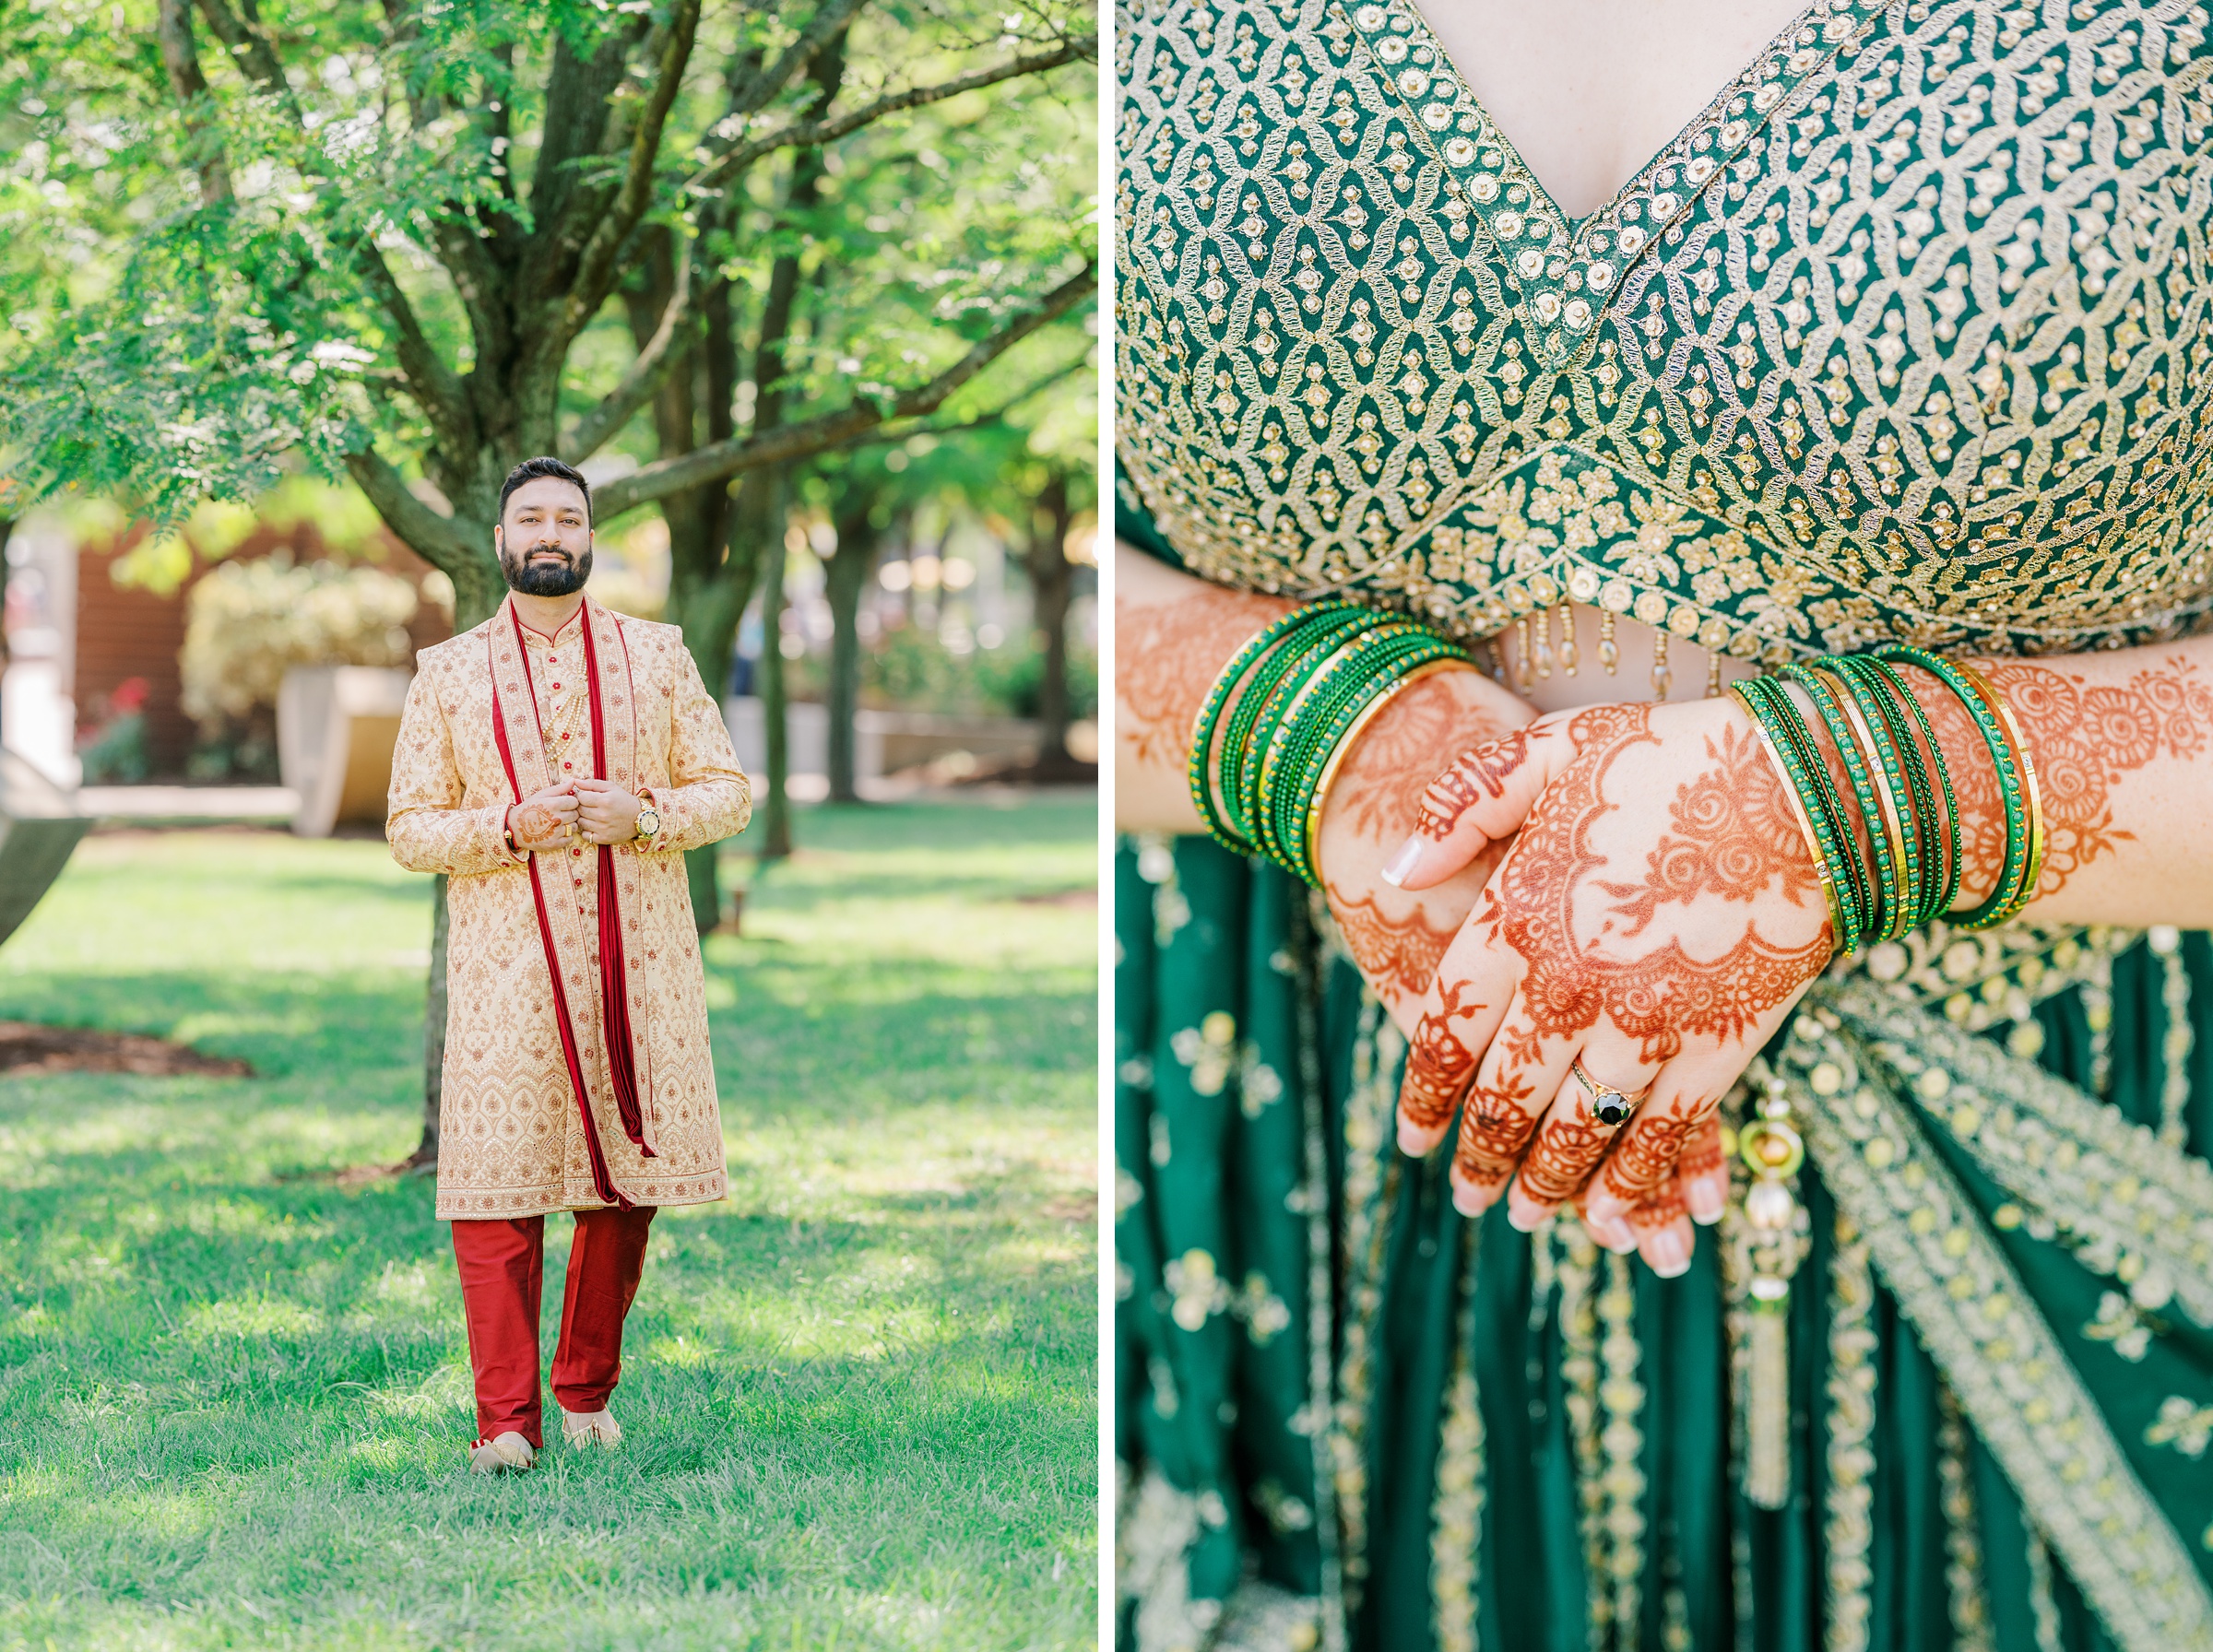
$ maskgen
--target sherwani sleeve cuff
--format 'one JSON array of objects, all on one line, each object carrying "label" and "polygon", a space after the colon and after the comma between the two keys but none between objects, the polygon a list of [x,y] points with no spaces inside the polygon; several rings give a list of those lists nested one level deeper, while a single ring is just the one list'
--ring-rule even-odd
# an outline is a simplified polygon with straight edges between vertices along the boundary
[{"label": "sherwani sleeve cuff", "polygon": [[505,806],[462,807],[466,790],[450,734],[430,670],[419,669],[408,691],[395,748],[385,833],[396,861],[409,871],[462,875],[488,872],[520,863],[504,840]]},{"label": "sherwani sleeve cuff", "polygon": [[396,859],[409,870],[460,876],[486,873],[524,864],[524,857],[509,848],[505,836],[506,804],[471,809],[418,810],[392,823],[389,832]]},{"label": "sherwani sleeve cuff", "polygon": [[689,654],[680,654],[681,672],[673,710],[669,775],[671,784],[648,788],[660,817],[660,831],[640,847],[649,851],[681,852],[717,842],[741,831],[751,819],[751,785],[737,761],[721,710],[707,693]]},{"label": "sherwani sleeve cuff", "polygon": [[660,828],[654,837],[637,845],[647,852],[682,852],[721,841],[740,832],[750,820],[751,809],[751,784],[743,773],[733,769],[728,776],[676,786],[647,787],[660,820]]}]

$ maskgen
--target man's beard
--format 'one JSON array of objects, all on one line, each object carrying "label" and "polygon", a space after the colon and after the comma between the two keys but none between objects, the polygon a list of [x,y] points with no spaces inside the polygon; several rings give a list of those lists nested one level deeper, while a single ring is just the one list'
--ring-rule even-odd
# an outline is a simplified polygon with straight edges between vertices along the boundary
[{"label": "man's beard", "polygon": [[535,551],[558,548],[540,545],[527,549],[519,560],[504,550],[500,558],[503,573],[511,589],[519,594],[547,597],[566,596],[582,589],[589,579],[593,565],[593,552],[588,547],[576,560],[557,565],[533,562],[532,556]]}]

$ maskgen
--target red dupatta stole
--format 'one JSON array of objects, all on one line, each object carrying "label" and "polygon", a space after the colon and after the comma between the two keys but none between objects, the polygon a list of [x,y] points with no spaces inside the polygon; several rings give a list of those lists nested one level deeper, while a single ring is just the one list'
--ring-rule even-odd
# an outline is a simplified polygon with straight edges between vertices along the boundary
[{"label": "red dupatta stole", "polygon": [[[526,857],[565,1063],[587,1147],[594,1187],[603,1201],[628,1210],[631,1202],[614,1186],[594,1115],[593,1088],[584,1064],[595,1047],[605,1050],[608,1080],[624,1133],[644,1157],[656,1157],[644,1101],[651,1078],[643,1033],[647,1017],[645,990],[626,960],[624,939],[642,901],[638,860],[597,845],[597,993],[592,991],[591,947],[582,917],[568,903],[548,901],[538,852]],[[582,637],[589,696],[594,776],[638,792],[636,696],[627,644],[619,619],[586,596],[582,611]],[[487,629],[495,742],[515,803],[553,785],[522,625],[511,599]]]}]

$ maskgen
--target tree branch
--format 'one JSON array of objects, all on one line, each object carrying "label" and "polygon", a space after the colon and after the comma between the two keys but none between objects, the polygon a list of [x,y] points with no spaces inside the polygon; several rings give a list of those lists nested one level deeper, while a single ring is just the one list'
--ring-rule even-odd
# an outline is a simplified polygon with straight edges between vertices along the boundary
[{"label": "tree branch", "polygon": [[1095,55],[1098,36],[1095,33],[1073,38],[1051,50],[1013,60],[936,85],[915,88],[887,96],[841,115],[813,123],[799,123],[734,147],[689,181],[686,190],[718,189],[738,171],[776,148],[823,146],[894,112],[923,106],[1010,79],[1046,71],[1077,60],[1089,60]]},{"label": "tree branch", "polygon": [[202,206],[231,198],[232,191],[219,130],[202,100],[210,96],[210,89],[201,67],[191,26],[189,0],[160,0],[157,24],[159,44],[173,93],[183,109],[188,138],[200,152],[197,166]]},{"label": "tree branch", "polygon": [[578,465],[599,450],[657,390],[683,354],[694,323],[716,293],[729,286],[727,278],[718,278],[695,293],[692,282],[691,261],[680,247],[675,288],[651,337],[625,370],[616,386],[580,419],[560,449],[562,458]]},{"label": "tree branch", "polygon": [[397,470],[371,447],[346,455],[347,469],[387,525],[429,561],[457,581],[484,560],[484,548],[472,540],[454,519],[441,515],[410,490]]},{"label": "tree branch", "polygon": [[631,136],[629,163],[623,183],[585,244],[559,329],[564,340],[574,336],[598,310],[611,286],[618,253],[644,215],[650,201],[655,167],[667,118],[681,87],[696,35],[702,0],[680,0],[658,42],[657,77],[635,117]]},{"label": "tree branch", "polygon": [[369,233],[364,230],[353,257],[354,268],[392,322],[396,336],[395,352],[408,384],[408,393],[424,408],[439,444],[450,453],[462,453],[474,445],[474,424],[465,387],[430,341],[411,306]]},{"label": "tree branch", "polygon": [[290,112],[297,115],[297,103],[274,48],[257,23],[233,10],[227,0],[197,0],[199,9],[243,74],[278,98]]},{"label": "tree branch", "polygon": [[[408,381],[409,392],[427,416],[441,444],[457,453],[474,444],[468,400],[459,380],[431,344],[414,311],[367,228],[362,228],[352,252],[354,268],[391,322],[396,336],[396,355]],[[199,7],[243,72],[276,95],[297,123],[301,112],[272,46],[256,20],[232,10],[228,0],[196,0]]]},{"label": "tree branch", "polygon": [[957,435],[999,423],[1017,407],[1083,368],[1091,360],[1090,351],[1035,380],[991,410],[966,418],[937,423],[901,425],[894,429],[889,424],[847,440],[842,446],[848,448],[901,442],[916,435]]},{"label": "tree branch", "polygon": [[658,461],[600,487],[595,497],[596,514],[608,521],[632,508],[688,488],[721,480],[747,470],[801,458],[849,442],[892,419],[927,416],[1016,343],[1068,312],[1096,290],[1096,262],[1087,258],[1083,268],[995,333],[976,344],[962,360],[923,384],[901,393],[887,408],[861,403],[751,436],[712,443],[674,459]]},{"label": "tree branch", "polygon": [[771,64],[731,88],[731,116],[740,119],[759,112],[798,75],[811,66],[815,59],[865,6],[869,0],[824,0],[799,38]]}]

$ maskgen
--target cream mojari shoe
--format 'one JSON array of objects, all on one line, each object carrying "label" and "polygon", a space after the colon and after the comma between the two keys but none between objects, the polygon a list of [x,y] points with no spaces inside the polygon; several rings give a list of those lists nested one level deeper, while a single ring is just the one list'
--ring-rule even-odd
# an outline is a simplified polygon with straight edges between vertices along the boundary
[{"label": "cream mojari shoe", "polygon": [[471,1449],[470,1466],[473,1472],[490,1474],[512,1470],[527,1470],[535,1465],[535,1450],[519,1432],[507,1431],[490,1440],[480,1442]]},{"label": "cream mojari shoe", "polygon": [[608,1409],[593,1412],[573,1412],[563,1409],[562,1413],[564,1439],[571,1447],[604,1446],[610,1447],[620,1445],[623,1433]]}]

